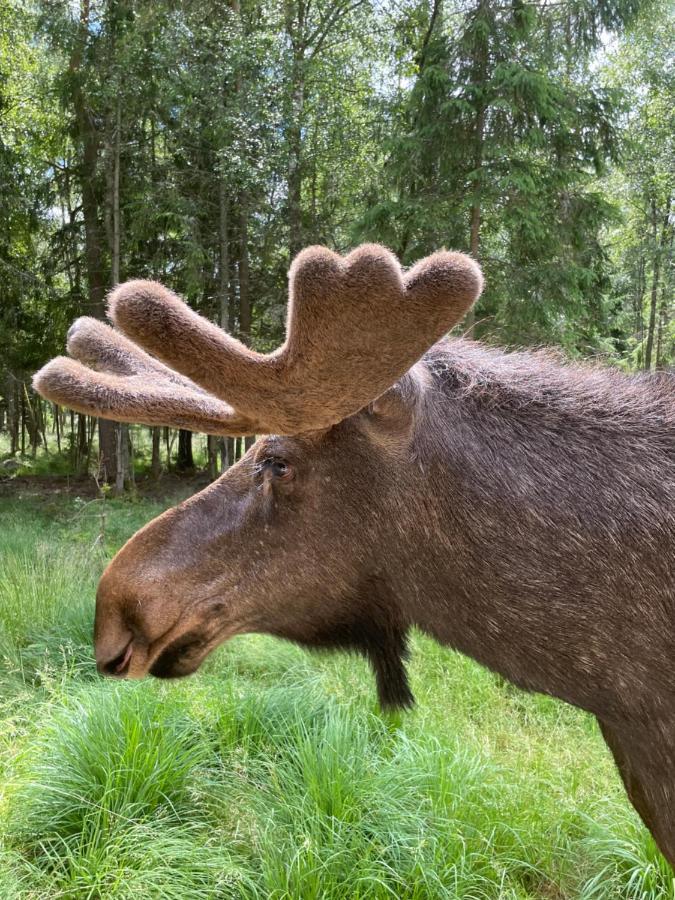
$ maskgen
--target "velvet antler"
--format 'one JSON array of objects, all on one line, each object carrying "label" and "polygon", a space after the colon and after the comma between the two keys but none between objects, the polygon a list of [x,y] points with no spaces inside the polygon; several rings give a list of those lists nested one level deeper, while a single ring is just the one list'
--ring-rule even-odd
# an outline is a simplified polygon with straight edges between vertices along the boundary
[{"label": "velvet antler", "polygon": [[482,278],[478,264],[460,253],[440,252],[422,260],[404,275],[394,255],[379,245],[363,245],[344,258],[323,247],[312,247],[301,252],[292,264],[286,342],[276,351],[265,356],[251,350],[191,310],[170,291],[154,281],[131,281],[114,289],[109,300],[109,315],[123,335],[92,319],[79,319],[69,333],[68,351],[93,369],[67,358],[56,358],[35,375],[34,386],[44,397],[80,411],[124,421],[178,426],[218,434],[267,433],[292,434],[325,428],[358,411],[397,381],[421,356],[463,316],[481,292]]},{"label": "velvet antler", "polygon": [[154,425],[171,425],[205,433],[219,434],[251,432],[251,423],[236,414],[234,410],[147,354],[131,341],[102,322],[83,316],[70,327],[66,348],[74,359],[56,357],[34,376],[33,385],[46,398],[81,412],[121,421]]}]

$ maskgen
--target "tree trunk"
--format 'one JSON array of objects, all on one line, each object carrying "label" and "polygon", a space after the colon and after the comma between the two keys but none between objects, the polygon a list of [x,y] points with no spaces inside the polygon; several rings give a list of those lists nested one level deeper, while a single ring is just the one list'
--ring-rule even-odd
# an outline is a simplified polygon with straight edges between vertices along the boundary
[{"label": "tree trunk", "polygon": [[79,474],[84,474],[87,470],[89,455],[89,447],[87,427],[87,415],[78,413],[77,420],[77,440],[75,457],[76,459],[76,469]]},{"label": "tree trunk", "polygon": [[21,414],[21,440],[20,445],[21,457],[25,457],[26,445],[26,419],[25,396],[25,392],[22,391],[20,404]]},{"label": "tree trunk", "polygon": [[166,459],[167,472],[171,472],[171,448],[170,431],[169,427],[164,427],[163,431],[165,447]]},{"label": "tree trunk", "polygon": [[660,236],[658,228],[658,216],[656,204],[656,200],[652,198],[651,205],[652,231],[653,243],[652,282],[651,286],[648,330],[644,358],[644,370],[651,370],[653,351],[661,271],[662,255],[666,239],[669,222],[671,200],[666,205],[666,210],[663,218]]},{"label": "tree trunk", "polygon": [[643,248],[638,261],[635,283],[635,291],[633,297],[635,320],[634,329],[641,344],[644,339],[644,331],[643,310],[645,286],[645,254]]},{"label": "tree trunk", "polygon": [[128,487],[135,488],[135,476],[133,456],[133,442],[131,429],[128,424],[126,427],[126,440],[128,463],[127,469],[128,481]]},{"label": "tree trunk", "polygon": [[[78,35],[70,60],[70,67],[75,127],[75,143],[81,148],[81,176],[82,208],[85,236],[85,255],[89,293],[89,311],[102,320],[105,316],[104,302],[106,282],[104,267],[104,245],[101,226],[98,175],[97,170],[100,145],[100,139],[93,114],[88,107],[83,88],[82,58],[90,32],[90,0],[82,0],[80,8],[80,22]],[[104,480],[110,480],[116,476],[116,440],[114,424],[107,420],[99,420],[99,437],[100,467]]]},{"label": "tree trunk", "polygon": [[98,177],[97,172],[100,141],[92,111],[88,108],[82,87],[83,77],[81,70],[81,59],[89,32],[90,0],[82,0],[80,16],[80,32],[70,62],[70,69],[73,74],[73,102],[75,117],[76,138],[82,150],[81,171],[82,207],[85,229],[85,255],[89,285],[90,309],[96,316],[103,317],[105,288],[106,281],[103,261],[104,257],[100,218]]},{"label": "tree trunk", "polygon": [[[233,260],[231,275],[229,279],[228,323],[227,328],[228,332],[233,335],[237,335],[238,331],[238,300],[237,281],[234,262]],[[236,251],[235,254],[230,253],[228,257],[232,260],[236,259]]]},{"label": "tree trunk", "polygon": [[118,423],[116,429],[116,442],[117,440],[116,453],[117,467],[115,481],[115,495],[119,496],[124,493],[126,485],[126,480],[125,476],[129,466],[128,458],[129,454],[128,448],[129,444],[128,425],[120,423]]},{"label": "tree trunk", "polygon": [[117,469],[116,450],[117,452],[117,437],[114,423],[104,419],[98,419],[99,443],[99,474],[102,481],[106,483],[114,481],[116,477]]},{"label": "tree trunk", "polygon": [[60,410],[57,404],[53,404],[53,408],[54,422],[57,445],[57,451],[60,456],[62,451],[61,444]]},{"label": "tree trunk", "polygon": [[304,94],[302,81],[292,86],[291,120],[288,127],[289,162],[288,167],[288,216],[289,238],[289,252],[291,261],[299,253],[303,245],[302,214],[302,148],[301,113],[304,102]]},{"label": "tree trunk", "polygon": [[235,442],[233,437],[227,437],[222,440],[221,449],[221,471],[225,471],[234,463]]},{"label": "tree trunk", "polygon": [[113,159],[112,210],[112,236],[111,259],[111,282],[113,287],[120,282],[120,151],[121,129],[121,104],[118,96],[113,143]]},{"label": "tree trunk", "polygon": [[23,407],[25,418],[27,434],[29,440],[31,451],[31,456],[35,458],[39,441],[39,431],[36,411],[27,390],[25,382],[22,382],[23,402]]},{"label": "tree trunk", "polygon": [[218,468],[218,437],[209,434],[207,437],[208,475],[210,480],[212,481],[216,479],[219,473]]},{"label": "tree trunk", "polygon": [[77,453],[75,429],[75,414],[73,410],[69,410],[69,453],[72,467],[76,464],[76,457]]},{"label": "tree trunk", "polygon": [[219,182],[219,319],[221,327],[226,330],[230,328],[229,315],[229,264],[228,221],[228,206],[226,188],[224,177],[221,175]]},{"label": "tree trunk", "polygon": [[672,270],[673,248],[675,237],[675,229],[669,225],[670,236],[668,242],[668,250],[664,266],[664,275],[662,279],[656,358],[656,369],[664,368],[668,365],[669,350],[664,350],[664,336],[666,335],[669,322],[669,309],[670,279],[669,274]]},{"label": "tree trunk", "polygon": [[[484,99],[479,99],[476,113],[474,129],[474,151],[472,185],[472,199],[470,223],[469,252],[476,261],[480,261],[480,235],[482,204],[482,172],[484,148],[486,117],[486,108]],[[477,31],[478,39],[478,45],[475,49],[474,82],[482,90],[487,79],[488,48],[486,39],[482,31]],[[472,307],[465,318],[465,329],[467,337],[473,337],[473,329],[475,325],[475,312]],[[479,6],[479,16],[483,10],[483,4],[482,0]]]},{"label": "tree trunk", "polygon": [[[121,129],[121,103],[118,95],[115,113],[115,118],[112,134],[108,143],[108,179],[109,189],[108,206],[110,226],[109,235],[111,266],[111,287],[120,283],[120,151]],[[130,469],[131,463],[129,427],[127,423],[114,423],[115,441],[115,492],[118,496],[123,493],[127,484],[131,481]]]},{"label": "tree trunk", "polygon": [[[476,182],[474,188],[475,194],[471,209],[470,232],[470,245],[469,249],[472,257],[477,260],[480,252],[480,236],[481,206],[478,182]],[[481,118],[484,122],[484,110],[481,114]]]},{"label": "tree trunk", "polygon": [[302,210],[302,185],[303,181],[302,150],[302,129],[305,101],[305,71],[304,19],[305,7],[303,3],[296,4],[291,0],[286,0],[285,19],[286,32],[291,48],[290,82],[288,86],[286,115],[287,119],[288,185],[288,208],[289,250],[291,261],[303,247]]},{"label": "tree trunk", "polygon": [[240,201],[241,210],[240,217],[240,248],[239,271],[239,337],[246,345],[250,345],[251,335],[251,319],[252,313],[250,295],[249,255],[248,244],[248,217],[245,198],[242,194]]},{"label": "tree trunk", "polygon": [[[219,182],[219,307],[218,314],[220,326],[230,333],[235,333],[235,301],[233,280],[230,276],[229,213],[229,206],[225,179],[222,173]],[[209,477],[213,480],[218,475],[217,455],[220,450],[220,472],[224,472],[231,465],[233,438],[215,438],[208,436]],[[231,7],[238,13],[238,4],[234,3]],[[248,256],[245,264],[248,268]],[[248,292],[248,280],[246,276],[247,288]]]},{"label": "tree trunk", "polygon": [[218,443],[220,455],[220,470],[222,474],[229,468],[232,455],[232,439],[224,437],[219,439]]},{"label": "tree trunk", "polygon": [[[248,214],[246,206],[246,198],[242,195],[240,199],[240,260],[239,267],[240,311],[240,331],[239,336],[243,343],[250,347],[251,341],[252,308],[250,290],[248,235]],[[255,442],[255,436],[246,436],[245,441],[246,450]]]},{"label": "tree trunk", "polygon": [[180,428],[179,435],[178,452],[177,456],[176,469],[179,473],[189,473],[195,470],[192,448],[192,432]]},{"label": "tree trunk", "polygon": [[46,434],[45,417],[42,399],[38,396],[34,395],[34,399],[31,401],[31,405],[35,428],[35,447],[33,455],[35,455],[39,442],[41,441],[46,452],[48,452],[48,446]]},{"label": "tree trunk", "polygon": [[652,281],[650,299],[648,323],[643,364],[645,370],[651,370],[652,355],[656,318],[658,290],[660,277],[660,254],[658,244],[657,218],[656,201],[652,199],[651,204],[652,234],[653,240],[652,271]]},{"label": "tree trunk", "polygon": [[160,476],[161,472],[160,441],[161,439],[161,431],[160,427],[152,427],[152,446],[151,469],[151,475],[154,480],[158,480]]},{"label": "tree trunk", "polygon": [[17,390],[17,380],[11,375],[11,383],[8,387],[7,398],[8,396],[8,418],[10,430],[10,452],[13,457],[16,453],[19,445],[20,415],[19,400]]}]

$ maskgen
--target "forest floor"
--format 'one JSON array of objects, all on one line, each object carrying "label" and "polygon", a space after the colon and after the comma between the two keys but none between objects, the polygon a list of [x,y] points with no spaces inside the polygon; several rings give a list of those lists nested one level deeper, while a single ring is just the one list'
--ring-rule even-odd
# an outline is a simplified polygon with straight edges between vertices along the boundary
[{"label": "forest floor", "polygon": [[525,694],[465,658],[416,634],[410,667],[417,707],[404,715],[381,715],[375,702],[373,679],[364,661],[344,655],[310,654],[289,644],[256,636],[237,638],[213,654],[196,676],[178,683],[104,681],[95,674],[91,638],[95,583],[107,559],[135,529],[192,487],[171,484],[171,498],[97,499],[89,493],[23,479],[4,485],[0,500],[0,898],[17,898],[265,898],[300,900],[373,898],[461,898],[470,899],[672,898],[674,877],[628,804],[593,718],[548,697]]}]

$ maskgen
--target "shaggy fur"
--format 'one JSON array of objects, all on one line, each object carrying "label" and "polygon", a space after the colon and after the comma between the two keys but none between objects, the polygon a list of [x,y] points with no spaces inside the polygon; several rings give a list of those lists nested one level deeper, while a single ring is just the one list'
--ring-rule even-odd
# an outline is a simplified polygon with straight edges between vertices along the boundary
[{"label": "shaggy fur", "polygon": [[[336,383],[348,392],[347,373],[355,371],[364,393],[371,361],[376,359],[370,397],[338,424],[294,435],[261,437],[244,459],[204,491],[150,523],[127,543],[106,570],[98,589],[95,632],[96,654],[101,671],[116,675],[173,677],[193,673],[212,649],[234,634],[268,632],[313,648],[341,647],[364,653],[373,663],[381,705],[405,705],[411,701],[404,665],[407,632],[414,626],[467,654],[526,689],[553,694],[596,715],[632,801],[670,862],[675,863],[675,580],[675,380],[666,376],[629,376],[596,367],[564,366],[550,354],[504,353],[462,340],[442,341],[379,397],[385,366],[397,371],[386,344],[376,348],[374,326],[367,345],[345,335],[348,365],[336,373]],[[206,388],[209,380],[200,368],[204,347],[199,361],[183,361],[181,370]],[[397,354],[404,352],[404,333],[386,316],[382,333],[394,333]],[[326,335],[324,375],[341,365]],[[307,349],[307,369],[315,372],[323,342]],[[423,263],[409,290],[420,291],[429,271]],[[338,258],[315,252],[319,272]],[[116,370],[141,364],[125,357]],[[389,259],[369,249],[363,259]],[[355,391],[344,409],[365,398]],[[294,346],[292,312],[287,346]],[[409,343],[419,349],[413,325]],[[198,390],[180,383],[175,391]]]}]

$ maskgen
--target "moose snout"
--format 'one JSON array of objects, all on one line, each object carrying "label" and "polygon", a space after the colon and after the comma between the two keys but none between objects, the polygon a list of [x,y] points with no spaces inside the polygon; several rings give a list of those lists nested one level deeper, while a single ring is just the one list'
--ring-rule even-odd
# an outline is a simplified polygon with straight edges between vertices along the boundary
[{"label": "moose snout", "polygon": [[124,613],[125,605],[116,589],[114,579],[109,576],[110,567],[102,577],[97,591],[94,633],[95,656],[97,669],[103,675],[117,677],[125,677],[130,674],[135,649],[134,644],[135,633],[125,619]]},{"label": "moose snout", "polygon": [[140,655],[137,643],[137,635],[125,621],[119,609],[104,600],[99,592],[97,599],[94,632],[95,659],[98,672],[103,675],[121,678],[129,676],[136,667]]},{"label": "moose snout", "polygon": [[[158,578],[156,568],[144,560],[143,551],[152,536],[152,524],[143,533],[132,538],[108,565],[101,578],[97,590],[94,629],[95,659],[98,671],[103,675],[120,678],[139,678],[146,675],[155,658],[175,628],[181,617],[180,605],[166,577]],[[156,551],[151,558],[159,568],[158,555]]]},{"label": "moose snout", "polygon": [[163,678],[177,678],[194,672],[214,646],[237,631],[240,625],[233,614],[233,598],[239,580],[232,574],[227,578],[220,577],[220,561],[216,572],[190,544],[195,532],[195,508],[201,509],[202,502],[222,510],[222,498],[208,491],[206,496],[166,512],[129,540],[111,561],[103,573],[97,589],[94,637],[97,669],[103,675],[121,678],[141,678],[147,675]]}]

